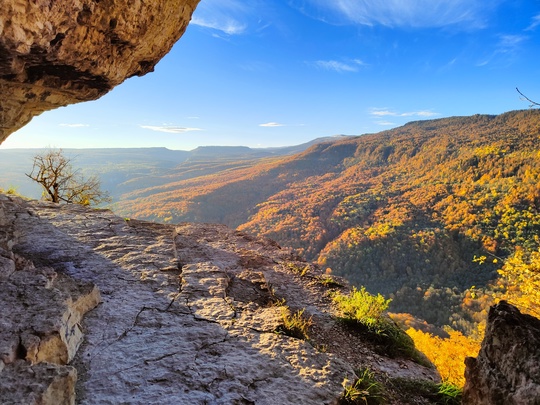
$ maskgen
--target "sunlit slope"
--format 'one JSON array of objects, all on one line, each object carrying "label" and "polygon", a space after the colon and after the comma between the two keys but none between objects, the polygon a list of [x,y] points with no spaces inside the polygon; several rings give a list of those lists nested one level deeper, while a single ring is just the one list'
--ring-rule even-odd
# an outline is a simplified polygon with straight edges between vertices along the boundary
[{"label": "sunlit slope", "polygon": [[[396,129],[328,144],[319,144],[300,154],[229,169],[220,173],[169,184],[165,190],[156,189],[154,195],[144,191],[145,197],[132,199],[124,208],[145,218],[178,221],[190,220],[226,223],[256,234],[273,238],[283,245],[295,247],[299,252],[370,290],[394,296],[393,311],[404,310],[423,317],[433,324],[467,324],[463,299],[470,286],[482,287],[495,278],[501,261],[519,246],[530,250],[538,247],[540,231],[540,111],[528,110],[493,116],[481,115],[415,122]],[[486,256],[488,260],[472,262],[475,257]]]}]

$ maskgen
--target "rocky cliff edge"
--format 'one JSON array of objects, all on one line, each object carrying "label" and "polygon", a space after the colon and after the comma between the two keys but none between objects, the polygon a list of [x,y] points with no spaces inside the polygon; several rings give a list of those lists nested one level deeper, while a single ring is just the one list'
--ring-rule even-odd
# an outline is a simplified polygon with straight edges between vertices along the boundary
[{"label": "rocky cliff edge", "polygon": [[467,380],[463,395],[463,403],[473,405],[529,405],[540,404],[540,320],[529,315],[523,314],[515,307],[505,301],[501,301],[490,309],[486,331],[480,352],[477,358],[467,358],[465,375]]},{"label": "rocky cliff edge", "polygon": [[[23,201],[15,197],[0,195],[0,327],[0,396],[2,404],[119,404],[335,404],[342,393],[344,379],[354,380],[354,369],[369,367],[381,382],[395,377],[437,380],[436,372],[405,359],[388,358],[364,339],[337,321],[328,295],[329,287],[320,283],[320,271],[269,240],[257,239],[220,225],[196,224],[163,225],[120,218],[106,210],[93,210],[78,206]],[[300,310],[313,321],[307,341],[283,334],[283,314],[287,307],[290,313]],[[398,393],[388,392],[388,403],[401,403]]]}]

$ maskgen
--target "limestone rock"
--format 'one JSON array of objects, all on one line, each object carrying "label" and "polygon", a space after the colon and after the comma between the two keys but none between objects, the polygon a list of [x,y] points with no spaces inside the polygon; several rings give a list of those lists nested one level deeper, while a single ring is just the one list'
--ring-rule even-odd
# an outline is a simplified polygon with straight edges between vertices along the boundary
[{"label": "limestone rock", "polygon": [[[326,286],[317,281],[322,271],[307,264],[269,240],[255,238],[220,225],[196,224],[163,225],[121,218],[106,210],[93,210],[81,206],[7,200],[0,207],[7,216],[10,212],[16,235],[10,243],[15,256],[24,258],[9,278],[21,271],[19,267],[32,262],[37,269],[54,269],[56,276],[52,289],[61,281],[70,278],[72,284],[95,285],[101,293],[102,304],[86,314],[80,325],[84,333],[84,340],[70,365],[77,369],[76,403],[183,404],[334,404],[343,391],[342,381],[353,379],[354,369],[366,366],[384,376],[436,379],[435,372],[405,359],[396,360],[379,355],[357,335],[336,320]],[[303,310],[313,323],[307,341],[288,336],[283,331],[283,302],[293,311]],[[53,273],[44,271],[36,294],[47,296],[47,281]],[[16,338],[9,347],[15,358],[5,369],[17,362],[19,342]],[[302,276],[295,268],[310,268]]]},{"label": "limestone rock", "polygon": [[485,337],[477,358],[466,358],[466,384],[464,388],[463,399],[463,404],[487,405],[540,404],[540,320],[525,314],[521,314],[519,310],[505,301],[501,302],[490,309]]},{"label": "limestone rock", "polygon": [[35,365],[31,365],[27,362],[22,360],[18,360],[14,363],[9,365],[0,375],[0,403],[5,404],[44,405],[71,405],[75,404],[75,385],[77,377],[77,373],[75,368],[68,366],[58,366],[46,363],[42,363]]},{"label": "limestone rock", "polygon": [[32,117],[44,111],[74,103],[98,98],[129,77],[145,74],[153,70],[154,66],[171,48],[184,32],[199,0],[135,0],[128,3],[110,0],[77,0],[68,2],[47,0],[28,1],[24,0],[0,0],[0,143],[11,133],[27,123]]},{"label": "limestone rock", "polygon": [[24,207],[0,195],[0,298],[0,404],[74,404],[75,398],[76,368],[63,366],[72,360],[81,344],[83,335],[80,324],[85,313],[96,306],[100,300],[99,293],[95,286],[87,282],[77,281],[47,266],[35,266],[33,261],[13,251],[13,247],[19,243],[19,232],[16,219],[31,215]]}]

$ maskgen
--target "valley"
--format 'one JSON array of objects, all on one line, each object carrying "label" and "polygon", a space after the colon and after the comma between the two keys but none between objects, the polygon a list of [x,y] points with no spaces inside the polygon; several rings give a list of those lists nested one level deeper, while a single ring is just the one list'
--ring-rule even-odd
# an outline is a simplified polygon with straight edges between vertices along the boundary
[{"label": "valley", "polygon": [[189,152],[157,148],[149,150],[91,150],[65,151],[78,156],[74,163],[83,170],[100,174],[104,188],[110,192],[114,200],[113,209],[118,215],[167,223],[196,222],[222,223],[245,232],[273,239],[319,265],[333,274],[345,277],[353,284],[392,298],[390,310],[395,313],[408,313],[439,327],[448,326],[471,335],[495,298],[504,296],[508,289],[497,272],[516,251],[524,251],[526,258],[540,247],[540,162],[540,111],[527,109],[494,116],[479,115],[413,122],[389,131],[352,137],[332,137],[296,147],[269,150],[240,147],[202,147]]}]

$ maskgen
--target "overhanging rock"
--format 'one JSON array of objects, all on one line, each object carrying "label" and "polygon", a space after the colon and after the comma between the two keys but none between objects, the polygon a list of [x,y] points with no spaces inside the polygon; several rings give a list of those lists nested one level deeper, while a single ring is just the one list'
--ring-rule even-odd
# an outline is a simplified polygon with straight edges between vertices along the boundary
[{"label": "overhanging rock", "polygon": [[140,76],[152,71],[155,65],[171,48],[184,32],[199,0],[136,0],[129,2],[106,0],[97,1],[89,0],[62,1],[40,0],[34,1],[2,0],[0,9],[0,144],[12,133],[29,122],[31,118],[45,111],[70,104],[99,98],[128,77]]}]

